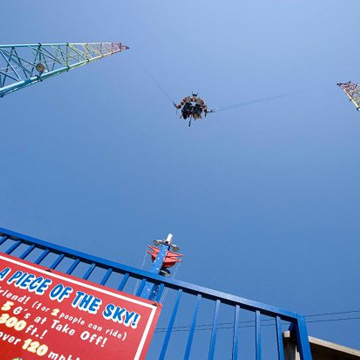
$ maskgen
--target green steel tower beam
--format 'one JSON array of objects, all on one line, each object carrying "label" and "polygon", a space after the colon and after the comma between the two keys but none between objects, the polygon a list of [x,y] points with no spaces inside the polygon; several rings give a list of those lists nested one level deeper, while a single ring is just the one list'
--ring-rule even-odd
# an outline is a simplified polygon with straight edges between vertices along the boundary
[{"label": "green steel tower beam", "polygon": [[360,85],[349,81],[350,82],[344,83],[338,83],[337,85],[341,87],[342,89],[346,94],[349,98],[351,102],[355,105],[357,110],[360,111]]},{"label": "green steel tower beam", "polygon": [[55,44],[30,44],[0,45],[0,97],[42,81],[48,78],[76,68],[102,58],[128,49],[128,47],[120,43],[57,43]]}]

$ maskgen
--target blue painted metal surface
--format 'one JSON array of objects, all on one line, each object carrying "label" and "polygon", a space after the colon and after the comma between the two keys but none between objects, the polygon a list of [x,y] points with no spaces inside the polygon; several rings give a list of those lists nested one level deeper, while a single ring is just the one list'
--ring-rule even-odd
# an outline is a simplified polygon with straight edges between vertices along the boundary
[{"label": "blue painted metal surface", "polygon": [[194,312],[188,338],[187,340],[187,344],[184,356],[184,360],[188,359],[190,355],[192,344],[194,336],[196,323],[197,321],[197,317],[201,299],[201,295],[198,295],[196,301]]},{"label": "blue painted metal surface", "polygon": [[[166,244],[162,244],[160,248],[159,252],[151,266],[150,272],[154,274],[159,274],[166,256],[169,249],[170,245]],[[144,298],[150,299],[154,299],[157,295],[159,291],[159,290],[158,286],[154,285],[150,282],[145,284],[145,286],[140,296]]]},{"label": "blue painted metal surface", "polygon": [[[155,299],[158,300],[163,289],[169,292],[165,300],[159,323],[149,350],[148,359],[234,359],[255,359],[267,358],[284,360],[283,346],[281,332],[290,325],[298,341],[298,346],[302,360],[312,360],[304,317],[293,312],[258,302],[177,280],[166,278],[160,275],[103,259],[8,230],[0,228],[0,251],[34,263],[53,268],[58,271],[130,293],[134,291],[137,279],[142,283],[136,293],[141,294],[147,285],[157,286],[159,290]],[[268,346],[269,339],[273,340],[275,346]],[[271,330],[272,336],[266,333]]]},{"label": "blue painted metal surface", "polygon": [[235,309],[234,327],[233,330],[233,345],[232,356],[232,360],[236,360],[238,357],[238,343],[239,329],[240,323],[239,325],[240,317],[240,306],[236,304]]},{"label": "blue painted metal surface", "polygon": [[261,360],[262,355],[261,348],[262,350],[261,343],[261,326],[260,322],[261,318],[260,319],[261,315],[259,310],[256,310],[255,313],[255,334],[256,352],[256,360]]},{"label": "blue painted metal surface", "polygon": [[305,319],[303,316],[298,316],[297,322],[295,324],[294,322],[295,331],[297,339],[298,348],[300,355],[301,359],[306,359],[311,358],[311,353],[310,346],[306,345],[309,344],[307,331]]},{"label": "blue painted metal surface", "polygon": [[221,301],[218,298],[215,303],[215,310],[213,322],[211,338],[210,343],[209,353],[208,356],[208,360],[213,360],[215,355],[215,350],[217,335],[218,325],[220,310]]},{"label": "blue painted metal surface", "polygon": [[159,360],[164,360],[166,355],[167,350],[174,325],[175,321],[178,311],[181,298],[183,292],[181,288],[180,290],[179,288],[176,300],[175,305],[173,309],[169,323],[166,334],[165,338],[159,358]]},{"label": "blue painted metal surface", "polygon": [[278,356],[278,360],[285,360],[284,353],[283,342],[281,330],[281,321],[279,317],[277,316],[275,320],[276,322],[276,332],[277,340]]}]

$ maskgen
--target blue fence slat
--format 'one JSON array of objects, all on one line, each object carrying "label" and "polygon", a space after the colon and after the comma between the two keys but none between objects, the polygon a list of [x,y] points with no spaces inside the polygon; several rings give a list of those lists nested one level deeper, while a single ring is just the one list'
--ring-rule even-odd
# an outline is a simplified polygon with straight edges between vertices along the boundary
[{"label": "blue fence slat", "polygon": [[87,280],[90,276],[94,269],[95,269],[96,265],[95,263],[92,263],[83,277],[83,279]]},{"label": "blue fence slat", "polygon": [[138,289],[137,288],[136,296],[140,296],[144,289],[146,284],[147,284],[147,281],[145,277],[143,280],[142,278],[142,280]]},{"label": "blue fence slat", "polygon": [[278,356],[278,360],[284,360],[284,352],[282,335],[281,322],[281,321],[280,317],[277,316],[275,320],[276,322],[276,330],[277,340]]},{"label": "blue fence slat", "polygon": [[193,339],[196,325],[197,317],[201,299],[201,295],[198,295],[196,299],[195,307],[193,316],[190,330],[187,342],[186,349],[184,357],[184,360],[188,360],[190,355]]},{"label": "blue fence slat", "polygon": [[6,251],[4,252],[7,254],[11,254],[11,252],[13,252],[21,243],[21,241],[19,240],[17,241]]},{"label": "blue fence slat", "polygon": [[45,250],[44,250],[42,254],[33,262],[36,264],[40,264],[50,252],[50,251],[51,250],[47,249]]},{"label": "blue fence slat", "polygon": [[76,268],[80,262],[80,260],[78,259],[76,259],[67,271],[66,274],[70,275]]},{"label": "blue fence slat", "polygon": [[163,345],[159,358],[159,360],[164,360],[169,343],[176,317],[179,306],[182,293],[182,289],[178,290],[178,294],[176,300],[171,317],[169,323]]},{"label": "blue fence slat", "polygon": [[124,291],[123,290],[128,280],[130,275],[129,273],[125,273],[125,274],[121,282],[118,287],[119,292],[120,291]]},{"label": "blue fence slat", "polygon": [[218,298],[218,300],[216,300],[215,310],[211,336],[210,345],[209,349],[208,360],[212,360],[214,358],[216,341],[217,333],[217,327],[220,309],[220,306],[221,302]]},{"label": "blue fence slat", "polygon": [[158,288],[157,293],[155,299],[156,302],[160,302],[161,297],[165,286],[164,285],[162,282],[159,287],[158,285]]},{"label": "blue fence slat", "polygon": [[51,269],[55,269],[58,266],[65,256],[65,254],[60,254],[58,257],[49,268]]},{"label": "blue fence slat", "polygon": [[260,311],[257,310],[255,313],[255,335],[256,353],[256,360],[261,360],[262,356],[261,341],[261,316]]},{"label": "blue fence slat", "polygon": [[35,247],[35,245],[32,245],[28,247],[25,252],[18,257],[21,259],[25,259],[32,251]]},{"label": "blue fence slat", "polygon": [[3,236],[0,240],[0,245],[4,243],[8,238],[8,236],[4,235],[6,236]]},{"label": "blue fence slat", "polygon": [[306,323],[304,317],[299,315],[298,316],[298,320],[295,324],[298,348],[300,355],[301,360],[305,360],[312,359],[311,351],[306,327]]},{"label": "blue fence slat", "polygon": [[236,304],[235,309],[234,321],[233,336],[233,345],[232,356],[232,360],[237,360],[238,356],[238,342],[239,330],[240,310],[240,306]]},{"label": "blue fence slat", "polygon": [[106,273],[100,283],[101,285],[105,285],[111,274],[113,270],[112,268],[108,268],[107,272]]}]

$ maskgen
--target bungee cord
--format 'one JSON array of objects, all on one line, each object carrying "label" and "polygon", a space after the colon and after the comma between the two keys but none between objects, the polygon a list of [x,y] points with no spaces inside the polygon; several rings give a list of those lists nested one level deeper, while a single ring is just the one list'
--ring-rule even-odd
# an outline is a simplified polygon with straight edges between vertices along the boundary
[{"label": "bungee cord", "polygon": [[302,91],[290,92],[288,93],[272,96],[251,100],[239,103],[229,105],[213,109],[208,112],[210,113],[214,113],[233,109],[234,108],[246,106],[259,103],[266,102],[274,100],[292,96],[301,93],[307,92],[309,90],[304,90]]},{"label": "bungee cord", "polygon": [[158,88],[166,97],[173,105],[177,105],[176,104],[175,102],[165,90],[155,78],[145,66],[138,58],[137,60],[138,62],[142,68],[150,78],[155,84]]}]

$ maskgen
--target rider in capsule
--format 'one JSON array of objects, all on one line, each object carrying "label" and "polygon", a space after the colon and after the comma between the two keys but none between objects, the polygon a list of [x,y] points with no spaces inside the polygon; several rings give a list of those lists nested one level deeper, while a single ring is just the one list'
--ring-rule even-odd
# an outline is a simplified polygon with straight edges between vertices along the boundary
[{"label": "rider in capsule", "polygon": [[181,117],[185,119],[193,115],[193,107],[192,103],[193,101],[193,97],[191,96],[186,96],[178,105],[174,104],[174,106],[178,109],[182,108],[181,109],[181,113],[182,113]]},{"label": "rider in capsule", "polygon": [[206,117],[208,111],[207,107],[204,101],[198,95],[193,93],[192,96],[186,96],[178,105],[174,104],[174,105],[177,109],[181,109],[182,114],[181,117],[185,119],[189,117],[193,117],[195,119],[201,119],[202,117],[202,111],[204,111]]},{"label": "rider in capsule", "polygon": [[202,112],[203,110],[206,118],[206,116],[208,112],[208,110],[206,105],[203,99],[202,99],[196,94],[192,94],[195,95],[194,101],[195,105],[193,111],[193,115],[194,119],[201,119],[202,117]]}]

